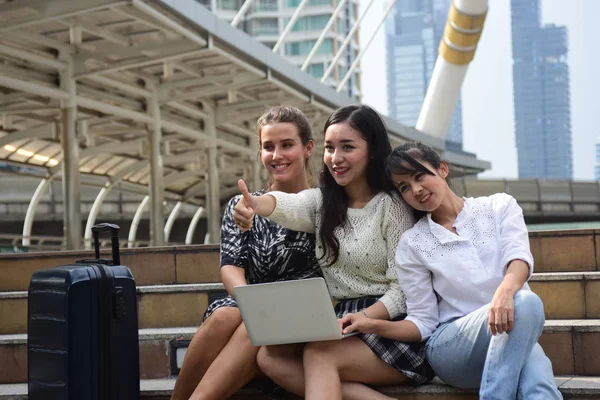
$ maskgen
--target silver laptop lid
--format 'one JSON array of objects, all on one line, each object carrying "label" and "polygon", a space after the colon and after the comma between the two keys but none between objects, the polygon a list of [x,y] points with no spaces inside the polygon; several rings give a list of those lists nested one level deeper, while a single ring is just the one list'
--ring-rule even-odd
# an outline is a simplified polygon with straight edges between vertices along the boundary
[{"label": "silver laptop lid", "polygon": [[309,279],[240,286],[233,288],[243,319],[251,340],[255,346],[270,345],[340,339],[342,335],[325,282],[322,277]]}]

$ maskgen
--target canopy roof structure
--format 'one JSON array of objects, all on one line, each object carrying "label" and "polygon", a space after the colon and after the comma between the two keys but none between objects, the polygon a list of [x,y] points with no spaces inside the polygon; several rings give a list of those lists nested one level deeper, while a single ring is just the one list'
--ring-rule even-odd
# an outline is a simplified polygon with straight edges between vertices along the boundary
[{"label": "canopy roof structure", "polygon": [[[303,110],[313,124],[318,150],[322,145],[322,126],[330,112],[354,100],[317,81],[241,31],[231,26],[194,0],[18,0],[0,0],[0,162],[18,167],[19,171],[43,177],[45,182],[60,177],[65,183],[65,225],[71,238],[70,247],[77,248],[77,235],[81,235],[74,221],[79,221],[77,194],[80,182],[99,185],[105,192],[113,189],[150,194],[153,232],[164,229],[163,205],[166,200],[208,207],[211,232],[217,236],[220,220],[212,210],[237,192],[237,180],[244,177],[257,187],[262,181],[253,126],[257,118],[271,105],[294,105]],[[386,119],[393,145],[408,140],[421,140],[444,152],[444,156],[463,174],[474,173],[489,168],[489,164],[469,154],[446,151],[444,142]]]}]

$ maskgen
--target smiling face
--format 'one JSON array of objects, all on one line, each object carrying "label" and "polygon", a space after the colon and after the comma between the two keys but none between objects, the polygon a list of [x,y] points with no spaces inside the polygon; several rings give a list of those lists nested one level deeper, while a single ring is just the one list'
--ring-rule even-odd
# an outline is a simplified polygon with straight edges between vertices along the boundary
[{"label": "smiling face", "polygon": [[306,180],[306,160],[310,157],[314,144],[311,139],[306,146],[304,146],[298,133],[298,128],[292,123],[283,122],[279,123],[268,124],[262,127],[260,134],[261,150],[261,160],[270,175],[276,183],[282,184],[286,184],[296,180]]},{"label": "smiling face", "polygon": [[437,170],[430,164],[421,160],[421,164],[429,170],[431,174],[418,171],[410,174],[392,174],[391,178],[404,200],[412,207],[420,211],[432,212],[440,207],[450,189],[445,179],[448,175],[449,170],[446,163],[442,162]]},{"label": "smiling face", "polygon": [[330,125],[325,132],[325,140],[324,163],[339,186],[347,187],[366,182],[366,169],[368,162],[368,145],[359,132],[350,127],[347,122]]}]

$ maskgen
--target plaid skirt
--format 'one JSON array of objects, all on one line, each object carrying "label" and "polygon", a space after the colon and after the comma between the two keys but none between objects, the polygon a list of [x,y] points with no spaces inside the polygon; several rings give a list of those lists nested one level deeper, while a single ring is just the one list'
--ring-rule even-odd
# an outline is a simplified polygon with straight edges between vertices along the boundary
[{"label": "plaid skirt", "polygon": [[203,323],[216,309],[223,307],[238,307],[237,301],[230,295],[228,295],[220,299],[213,301],[207,308],[203,316],[202,321]]},{"label": "plaid skirt", "polygon": [[[379,358],[409,378],[412,384],[417,385],[423,384],[432,379],[435,375],[431,367],[425,358],[425,342],[403,343],[372,334],[360,334],[359,336],[371,349]],[[335,307],[336,315],[340,318],[349,313],[356,313],[376,303],[379,299],[369,297],[355,299],[341,300]],[[405,319],[405,314],[394,319],[394,321],[399,321]]]},{"label": "plaid skirt", "polygon": [[[417,385],[423,384],[432,379],[435,375],[429,364],[425,359],[425,342],[409,343],[405,343],[396,341],[372,334],[360,334],[359,336],[379,358],[409,378],[412,384]],[[358,312],[376,303],[379,299],[369,297],[354,299],[342,300],[336,304],[335,309],[338,319],[349,313],[353,313]],[[223,307],[238,307],[236,300],[229,295],[225,297],[214,301],[208,306],[202,320],[203,322],[217,309]],[[405,319],[405,314],[394,319],[394,321],[399,321]]]}]

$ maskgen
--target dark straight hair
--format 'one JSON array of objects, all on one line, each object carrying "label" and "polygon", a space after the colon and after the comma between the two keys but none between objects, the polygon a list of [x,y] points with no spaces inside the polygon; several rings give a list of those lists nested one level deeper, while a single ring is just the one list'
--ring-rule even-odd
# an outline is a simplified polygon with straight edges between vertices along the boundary
[{"label": "dark straight hair", "polygon": [[[385,160],[386,175],[391,179],[392,174],[399,175],[408,175],[412,176],[418,173],[422,173],[430,175],[437,175],[421,163],[425,161],[437,170],[443,161],[438,153],[431,147],[421,142],[414,141],[405,143],[395,148]],[[428,213],[413,208],[415,219],[418,220]]]},{"label": "dark straight hair", "polygon": [[[386,127],[382,119],[376,111],[367,105],[348,105],[338,109],[330,115],[324,126],[324,134],[331,125],[346,123],[353,129],[359,132],[362,138],[368,143],[368,161],[366,169],[366,176],[369,187],[376,192],[384,191],[390,193],[394,191],[394,185],[385,172],[385,160],[391,152],[391,146]],[[325,247],[322,258],[328,267],[332,265],[339,259],[339,241],[334,232],[336,228],[345,225],[349,200],[343,187],[339,186],[325,164],[323,166],[320,176],[320,189],[322,193],[323,202],[321,210],[323,220],[319,235],[321,241]]]}]

